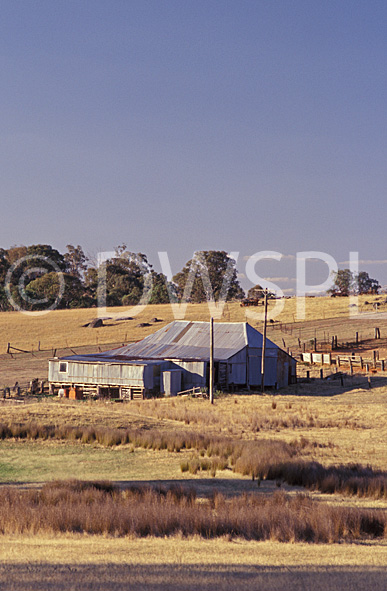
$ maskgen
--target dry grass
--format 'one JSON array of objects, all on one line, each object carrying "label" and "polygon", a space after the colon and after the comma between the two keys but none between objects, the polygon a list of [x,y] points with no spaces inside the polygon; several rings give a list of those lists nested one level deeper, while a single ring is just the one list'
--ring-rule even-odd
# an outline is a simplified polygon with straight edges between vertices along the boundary
[{"label": "dry grass", "polygon": [[0,585],[9,591],[51,591],[55,589],[71,589],[77,591],[88,589],[95,591],[137,589],[152,591],[193,591],[199,589],[225,591],[260,589],[271,591],[317,589],[328,591],[347,589],[358,591],[371,588],[375,591],[385,590],[385,574],[386,546],[372,543],[311,545],[306,543],[286,544],[275,542],[253,542],[240,539],[228,541],[224,538],[209,540],[196,537],[188,539],[173,538],[115,538],[74,534],[49,536],[40,535],[16,537],[3,535],[0,539]]},{"label": "dry grass", "polygon": [[[141,313],[127,321],[113,320],[117,315],[125,315],[125,308],[109,308],[106,315],[113,319],[104,321],[105,326],[94,329],[82,327],[98,315],[98,309],[56,310],[42,316],[27,315],[17,312],[0,312],[0,351],[6,351],[8,341],[15,347],[27,350],[37,350],[39,341],[42,349],[63,348],[69,346],[90,345],[134,341],[142,338],[175,319],[170,305],[149,305]],[[208,305],[189,305],[187,318],[198,320],[209,320]],[[150,323],[150,327],[137,327],[141,323]],[[239,313],[239,304],[233,304],[234,311]],[[163,321],[155,324],[151,322],[155,317]],[[131,315],[130,309],[127,315]]]},{"label": "dry grass", "polygon": [[[42,349],[63,348],[67,346],[94,345],[138,340],[175,319],[170,304],[150,305],[134,317],[136,310],[128,309],[126,314],[132,316],[134,320],[122,321],[113,319],[118,315],[125,316],[125,308],[108,308],[105,316],[111,316],[112,320],[105,321],[106,326],[96,329],[85,328],[81,326],[97,316],[97,309],[56,310],[44,315],[27,315],[17,312],[0,312],[0,352],[6,352],[8,342],[18,348],[37,351],[39,341]],[[306,321],[334,318],[344,320],[349,317],[349,298],[323,298],[306,298]],[[236,302],[225,304],[221,320],[238,322],[247,321],[260,329],[262,321],[262,308],[243,308]],[[277,315],[278,306],[280,301],[269,301],[269,316],[274,315],[277,322],[291,323],[297,320],[297,298],[281,300],[284,306],[283,311]],[[210,317],[208,304],[189,304],[184,319],[208,321]],[[365,305],[365,301],[371,302],[379,296],[360,296],[360,311],[372,311],[372,306]],[[270,338],[283,340],[275,331],[271,331]],[[137,325],[145,322],[152,325],[148,327],[138,327]],[[160,323],[152,324],[152,318],[162,319]]]},{"label": "dry grass", "polygon": [[[275,396],[275,409],[272,396],[235,396],[218,399],[213,407],[200,400],[163,400],[121,405],[47,402],[15,408],[2,407],[2,421],[8,424],[34,422],[49,425],[65,425],[88,428],[88,438],[92,430],[104,427],[115,429],[137,429],[200,432],[234,439],[251,440],[268,437],[290,443],[295,439],[300,442],[299,459],[319,462],[326,468],[335,464],[366,463],[387,471],[385,405],[387,398],[387,387],[376,387],[370,392],[355,384],[345,390],[325,383],[301,385]],[[55,584],[59,564],[94,564],[143,564],[149,574],[149,564],[172,565],[173,575],[170,581],[168,567],[162,572],[159,588],[171,589],[176,579],[176,568],[182,564],[227,565],[230,570],[225,576],[231,583],[230,589],[238,587],[243,569],[236,565],[279,565],[309,565],[312,570],[318,565],[344,565],[386,567],[387,546],[379,543],[313,545],[300,542],[296,544],[280,544],[271,541],[253,542],[235,538],[231,543],[225,536],[212,540],[196,537],[185,539],[179,534],[169,538],[117,538],[79,534],[40,534],[5,535],[0,537],[0,558],[5,566],[16,562],[15,581],[20,577],[20,565],[26,561],[53,564],[55,569],[50,585]],[[134,320],[93,330],[81,328],[81,324],[95,316],[95,310],[59,311],[45,317],[31,318],[18,314],[0,314],[0,350],[6,351],[7,341],[22,348],[36,348],[39,340],[42,348],[101,344],[142,338],[164,324],[139,329],[135,326],[154,317],[162,318],[165,323],[173,320],[169,306],[150,307]],[[348,300],[316,298],[307,300],[307,319],[336,318],[345,320],[348,313]],[[162,473],[168,474],[167,466],[178,465],[187,452],[176,454],[146,450],[129,455],[151,457],[160,464]],[[61,447],[97,451],[98,444],[59,444],[48,441],[41,443],[14,442],[16,456],[27,445],[46,450]],[[367,501],[358,497],[342,500],[336,495],[330,495],[334,507],[338,502],[346,511],[349,505],[356,507],[384,507],[381,501]],[[236,305],[227,305],[223,321],[241,321],[246,319],[246,310]],[[188,306],[188,319],[208,320],[208,306]],[[287,300],[281,321],[292,322],[295,311],[295,300]],[[84,579],[80,580],[81,572],[76,573],[80,590],[90,577],[94,567],[85,567]],[[215,485],[224,481],[209,477],[211,471],[200,471],[190,479],[206,477]],[[91,462],[86,458],[76,460],[81,468],[83,460],[97,476],[100,464]],[[112,457],[129,446],[100,448]],[[15,377],[22,370],[25,362],[16,358],[13,363]],[[30,570],[20,579],[23,591],[27,588],[32,575]],[[276,340],[282,346],[282,332],[270,330],[269,337]],[[203,450],[197,451],[199,461],[218,459],[217,455],[201,455]],[[259,488],[250,481],[260,495],[265,497],[267,480]],[[205,578],[196,581],[208,585],[208,572],[204,569]],[[260,329],[259,319],[247,318],[255,326]],[[98,579],[104,575],[97,573],[93,588],[98,588]],[[139,580],[139,588],[146,588],[145,578]],[[112,581],[112,571],[109,565],[108,582]],[[47,588],[39,581],[39,591]],[[371,580],[368,572],[366,588]],[[7,574],[8,584],[13,574]],[[325,500],[324,495],[312,494]],[[135,575],[131,569],[131,582]],[[40,374],[34,371],[30,377]],[[328,504],[319,502],[318,507]]]},{"label": "dry grass", "polygon": [[157,430],[83,426],[51,425],[33,422],[27,423],[0,423],[0,439],[33,440],[62,440],[79,441],[84,444],[99,444],[106,447],[112,447],[130,444],[134,447],[140,447],[156,451],[165,450],[176,452],[183,450],[195,450],[197,454],[188,461],[184,460],[181,465],[181,471],[195,474],[199,471],[210,471],[212,476],[216,476],[216,471],[230,467],[237,473],[261,480],[273,480],[330,494],[337,493],[382,499],[387,499],[387,473],[357,464],[325,467],[315,461],[303,461],[299,459],[301,450],[311,444],[306,439],[294,440],[290,444],[279,440],[261,439],[253,441],[233,440],[229,438],[203,434],[193,431]]},{"label": "dry grass", "polygon": [[[298,395],[293,387],[288,393],[271,396],[238,395],[221,397],[212,406],[203,400],[186,399],[156,400],[133,402],[127,404],[73,403],[56,400],[13,407],[2,407],[2,423],[25,423],[32,422],[55,426],[64,425],[79,427],[126,429],[155,429],[162,432],[179,431],[183,428],[185,432],[202,433],[236,439],[252,439],[269,437],[290,443],[295,439],[307,441],[308,445],[304,444],[300,458],[309,461],[317,461],[325,465],[358,463],[365,465],[370,463],[376,468],[387,471],[387,457],[385,451],[385,442],[387,438],[387,427],[385,416],[387,397],[387,387],[375,387],[371,390],[356,389],[345,391],[339,387],[336,391],[326,381],[315,384],[300,385]],[[272,409],[273,398],[276,402],[276,408]]]},{"label": "dry grass", "polygon": [[64,534],[39,534],[22,536],[4,535],[0,537],[0,559],[3,564],[11,565],[23,563],[28,555],[28,563],[78,565],[87,563],[91,565],[135,565],[170,565],[175,568],[180,565],[244,565],[281,567],[285,565],[296,567],[303,565],[310,568],[318,566],[349,566],[386,567],[387,545],[377,543],[312,545],[308,543],[286,544],[273,541],[260,542],[243,540],[235,540],[231,543],[227,538],[205,539],[196,536],[181,540],[178,536],[167,538],[117,538],[76,534],[72,535]]},{"label": "dry grass", "polygon": [[[104,321],[106,326],[96,329],[90,329],[82,326],[96,316],[98,309],[57,310],[43,316],[29,316],[16,312],[0,312],[0,363],[2,367],[0,386],[11,386],[17,381],[24,387],[32,378],[47,379],[48,360],[55,350],[58,356],[71,354],[72,351],[85,354],[120,346],[124,343],[141,339],[175,319],[171,306],[167,304],[147,307],[131,320],[118,320],[117,314],[122,316],[126,312],[121,308],[110,308],[105,313],[112,318]],[[300,352],[305,344],[308,348],[314,337],[329,341],[333,335],[338,335],[339,343],[354,341],[356,331],[362,340],[369,339],[360,346],[370,349],[379,347],[381,359],[387,355],[387,319],[383,319],[383,312],[387,307],[382,296],[360,297],[360,311],[373,309],[371,303],[375,298],[383,301],[379,312],[372,311],[369,320],[349,318],[348,298],[306,298],[306,320],[301,322],[296,319],[297,298],[269,302],[269,314],[281,303],[285,309],[280,313],[275,322],[268,325],[268,337],[282,348],[288,348],[294,353]],[[237,302],[225,304],[221,321],[246,321],[262,332],[262,308],[242,308]],[[209,321],[209,309],[207,304],[187,305],[185,319]],[[13,356],[6,354],[8,342],[14,347],[34,352],[29,354],[13,352]],[[375,325],[380,327],[382,339],[378,341],[373,340]],[[372,352],[362,352],[363,356],[372,357]],[[148,323],[149,326],[139,327],[139,323]],[[157,317],[161,322],[151,322]]]},{"label": "dry grass", "polygon": [[196,491],[178,486],[168,487],[131,486],[122,491],[110,482],[61,481],[44,485],[40,491],[21,491],[5,488],[0,493],[0,534],[51,533],[86,533],[95,535],[130,536],[157,536],[161,537],[179,535],[184,537],[196,535],[206,538],[227,536],[252,540],[265,540],[324,543],[382,538],[387,535],[387,516],[384,511],[351,509],[331,506],[317,502],[302,494],[292,498],[279,491],[270,497],[247,495],[226,499],[223,495],[216,493],[208,500],[196,501]]}]

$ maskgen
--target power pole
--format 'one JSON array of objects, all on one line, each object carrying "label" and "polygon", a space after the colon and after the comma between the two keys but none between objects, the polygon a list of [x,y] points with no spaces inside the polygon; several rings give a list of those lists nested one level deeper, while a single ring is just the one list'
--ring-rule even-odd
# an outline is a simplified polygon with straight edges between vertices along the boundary
[{"label": "power pole", "polygon": [[214,395],[213,391],[214,385],[214,334],[213,317],[211,317],[210,322],[210,362],[209,385],[209,393],[210,403],[213,404],[214,402]]},{"label": "power pole", "polygon": [[261,370],[261,392],[264,393],[265,371],[265,366],[266,344],[267,321],[267,308],[268,292],[267,287],[264,292],[264,321],[263,340],[262,347]]}]

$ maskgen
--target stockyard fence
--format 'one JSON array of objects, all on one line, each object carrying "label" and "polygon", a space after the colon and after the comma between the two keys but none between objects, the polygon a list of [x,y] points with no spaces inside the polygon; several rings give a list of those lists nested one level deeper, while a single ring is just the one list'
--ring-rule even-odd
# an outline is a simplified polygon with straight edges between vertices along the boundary
[{"label": "stockyard fence", "polygon": [[85,352],[85,349],[90,349],[90,352],[93,353],[105,351],[108,346],[113,349],[116,347],[120,347],[133,341],[127,341],[122,341],[110,343],[102,343],[94,345],[86,345],[70,346],[68,345],[56,348],[52,347],[45,349],[41,347],[40,340],[36,346],[37,347],[32,346],[31,349],[23,349],[13,346],[8,341],[6,353],[12,357],[15,355],[25,354],[34,357],[38,357],[42,354],[51,354],[52,357],[64,355],[68,355],[70,351],[74,354],[78,354],[80,352]]},{"label": "stockyard fence", "polygon": [[387,346],[387,319],[381,318],[376,318],[372,320],[355,319],[351,320],[325,320],[288,323],[274,322],[268,324],[268,337],[275,341],[286,350],[290,349],[293,355],[312,351],[317,352],[327,352],[358,347],[371,348],[374,343],[378,348]]}]

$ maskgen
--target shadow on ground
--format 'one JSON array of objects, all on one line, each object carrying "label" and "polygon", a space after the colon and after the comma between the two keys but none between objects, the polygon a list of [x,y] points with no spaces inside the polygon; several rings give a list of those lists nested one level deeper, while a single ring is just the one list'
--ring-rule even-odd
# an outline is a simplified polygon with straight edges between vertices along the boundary
[{"label": "shadow on ground", "polygon": [[[277,391],[267,392],[273,395],[277,395],[284,396],[288,395],[330,397],[340,396],[355,390],[365,390],[370,391],[379,389],[387,386],[387,376],[354,374],[353,376],[345,373],[331,373],[326,375],[323,379],[315,377],[307,379],[300,379],[297,384],[288,387]],[[341,375],[343,380],[341,385]]]},{"label": "shadow on ground", "polygon": [[232,565],[117,565],[113,564],[93,565],[52,564],[48,565],[22,564],[0,565],[0,588],[5,591],[70,591],[126,591],[130,590],[153,591],[248,591],[262,589],[266,591],[282,591],[287,588],[296,591],[334,591],[340,590],[363,591],[368,588],[377,591],[385,590],[386,569],[367,567],[267,567]]},{"label": "shadow on ground", "polygon": [[[142,487],[146,486],[168,488],[180,486],[187,490],[194,489],[198,497],[210,497],[216,492],[220,493],[227,497],[231,497],[247,493],[263,494],[264,495],[271,494],[278,490],[282,490],[287,493],[290,492],[307,491],[302,487],[290,486],[282,482],[279,488],[277,481],[269,480],[262,480],[258,487],[258,481],[249,479],[229,478],[214,477],[216,478],[210,478],[158,480],[131,480],[111,481],[122,489],[129,488],[135,486]],[[9,482],[7,483],[0,483],[0,487],[16,487],[21,490],[34,489],[41,489],[45,482]]]}]

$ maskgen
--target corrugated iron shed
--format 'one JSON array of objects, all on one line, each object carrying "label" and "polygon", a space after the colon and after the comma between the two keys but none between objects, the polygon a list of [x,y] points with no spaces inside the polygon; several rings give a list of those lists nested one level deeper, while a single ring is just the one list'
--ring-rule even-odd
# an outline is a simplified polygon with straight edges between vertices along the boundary
[{"label": "corrugated iron shed", "polygon": [[[174,321],[140,341],[98,354],[70,356],[49,360],[49,378],[51,383],[58,387],[67,383],[76,383],[79,387],[97,390],[104,386],[119,388],[122,395],[122,388],[129,390],[129,396],[132,397],[132,388],[137,388],[144,392],[159,392],[163,371],[181,371],[181,388],[187,389],[197,385],[205,386],[208,381],[208,368],[210,353],[210,322]],[[214,323],[214,354],[216,379],[221,386],[235,385],[258,386],[261,381],[262,334],[247,323],[231,323]],[[266,359],[265,386],[287,385],[296,374],[296,361],[267,338],[266,343]],[[60,367],[62,361],[67,361],[64,368]]]}]

